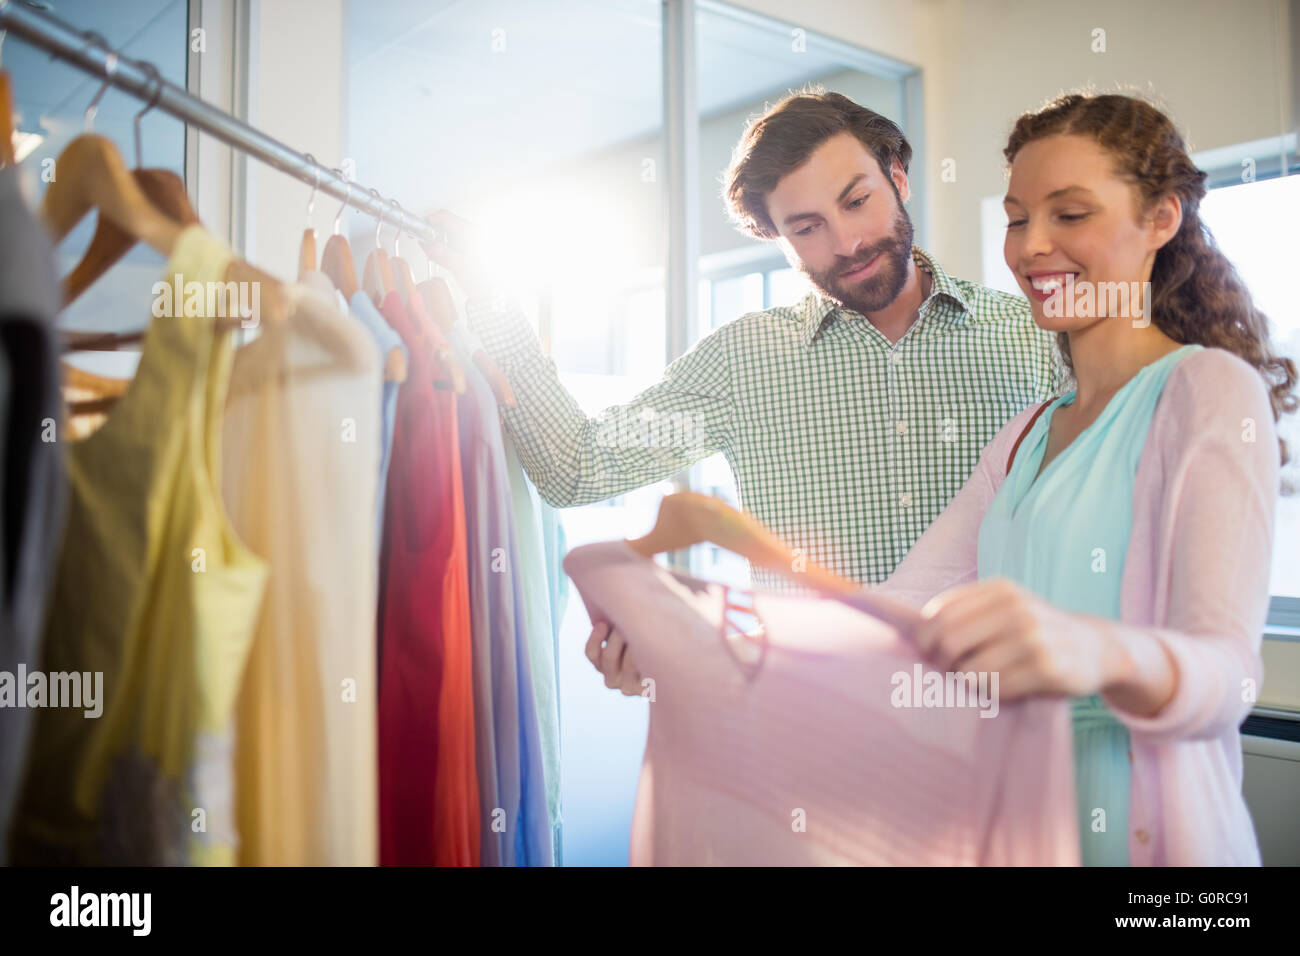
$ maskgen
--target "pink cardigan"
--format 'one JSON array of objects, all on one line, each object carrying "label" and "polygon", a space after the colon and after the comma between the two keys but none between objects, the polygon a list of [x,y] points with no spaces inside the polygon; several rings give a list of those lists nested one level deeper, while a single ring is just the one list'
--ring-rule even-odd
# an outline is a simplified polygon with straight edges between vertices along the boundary
[{"label": "pink cardigan", "polygon": [[[1264,382],[1257,371],[1229,351],[1209,348],[1188,355],[1170,375],[1154,415],[1136,476],[1133,526],[1122,579],[1121,620],[1113,626],[1120,639],[1145,634],[1155,638],[1177,665],[1177,688],[1171,701],[1155,716],[1135,716],[1107,702],[1131,733],[1133,759],[1129,845],[1131,865],[1261,865],[1258,844],[1242,792],[1242,760],[1239,726],[1251,710],[1263,677],[1260,649],[1268,609],[1274,516],[1280,464],[1274,421]],[[1031,407],[1012,420],[990,441],[970,479],[877,591],[920,605],[949,587],[977,580],[977,536],[980,522],[1005,475],[1010,450],[1033,412]]]}]

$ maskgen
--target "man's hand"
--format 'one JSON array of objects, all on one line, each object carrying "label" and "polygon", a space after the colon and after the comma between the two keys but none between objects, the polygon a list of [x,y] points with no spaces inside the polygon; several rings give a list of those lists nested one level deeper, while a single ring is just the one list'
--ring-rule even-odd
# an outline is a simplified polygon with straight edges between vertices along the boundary
[{"label": "man's hand", "polygon": [[640,696],[642,692],[642,677],[621,634],[611,630],[610,623],[600,623],[595,625],[585,648],[586,656],[604,677],[606,686],[612,689],[619,689],[625,696]]},{"label": "man's hand", "polygon": [[424,218],[440,233],[441,241],[420,244],[426,255],[450,271],[468,297],[476,299],[489,297],[491,290],[491,283],[488,277],[488,253],[484,237],[476,226],[447,210],[442,209]]}]

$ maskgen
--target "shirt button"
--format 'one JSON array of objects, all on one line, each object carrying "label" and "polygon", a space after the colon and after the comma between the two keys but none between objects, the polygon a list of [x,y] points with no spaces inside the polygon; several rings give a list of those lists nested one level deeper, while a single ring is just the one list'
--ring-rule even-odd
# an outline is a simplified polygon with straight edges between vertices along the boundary
[{"label": "shirt button", "polygon": [[907,434],[908,430],[908,424],[904,421],[898,421],[895,426],[896,434],[901,436]]},{"label": "shirt button", "polygon": [[1144,845],[1148,843],[1150,838],[1149,833],[1144,829],[1138,829],[1135,833],[1138,842]]},{"label": "shirt button", "polygon": [[912,504],[912,494],[904,492],[900,497],[900,505],[904,508],[910,508]]},{"label": "shirt button", "polygon": [[891,364],[896,365],[894,366],[900,365],[902,361],[902,357],[900,352],[895,352],[891,355],[890,360]]}]

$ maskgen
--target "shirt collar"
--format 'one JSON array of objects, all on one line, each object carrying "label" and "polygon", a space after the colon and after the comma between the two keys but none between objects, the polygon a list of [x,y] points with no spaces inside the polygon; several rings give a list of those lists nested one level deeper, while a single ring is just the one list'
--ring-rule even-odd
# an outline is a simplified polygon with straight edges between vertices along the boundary
[{"label": "shirt collar", "polygon": [[[912,246],[913,262],[932,277],[930,293],[921,305],[917,321],[922,322],[935,313],[940,302],[951,303],[956,309],[944,308],[947,323],[961,321],[973,315],[973,306],[966,294],[932,257],[917,246]],[[801,302],[800,340],[805,349],[813,342],[820,330],[841,316],[843,310],[838,303],[819,290],[814,290]]]}]

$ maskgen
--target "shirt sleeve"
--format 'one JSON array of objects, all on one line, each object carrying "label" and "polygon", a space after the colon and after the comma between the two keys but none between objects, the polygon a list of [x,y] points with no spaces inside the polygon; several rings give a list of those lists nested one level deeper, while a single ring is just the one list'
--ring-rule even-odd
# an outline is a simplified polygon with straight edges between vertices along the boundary
[{"label": "shirt sleeve", "polygon": [[509,381],[517,401],[516,408],[502,408],[502,416],[516,443],[521,463],[543,499],[555,507],[569,507],[599,501],[669,477],[725,447],[732,432],[733,410],[727,328],[717,329],[668,366],[661,380],[629,401],[589,417],[559,381],[556,363],[544,354],[515,297],[498,294],[465,302],[469,327]]},{"label": "shirt sleeve", "polygon": [[1038,407],[1034,405],[1024,410],[1007,423],[986,445],[974,470],[963,486],[937,518],[933,521],[888,578],[872,589],[877,592],[919,607],[947,589],[977,580],[978,574],[978,538],[981,523],[1006,473],[1007,458],[1013,445]]},{"label": "shirt sleeve", "polygon": [[[1137,717],[1102,697],[1131,732],[1156,740],[1210,739],[1237,728],[1250,712],[1263,676],[1260,648],[1268,611],[1274,516],[1279,487],[1280,456],[1272,410],[1262,378],[1254,368],[1225,350],[1208,349],[1185,358],[1168,382],[1151,436],[1160,449],[1160,486],[1152,504],[1160,513],[1140,542],[1152,552],[1151,570],[1139,585],[1152,590],[1157,627],[1140,628],[1117,624],[1113,633],[1123,642],[1154,638],[1176,666],[1176,688],[1171,700],[1155,715]],[[1162,583],[1167,580],[1167,598],[1162,600]]]}]

